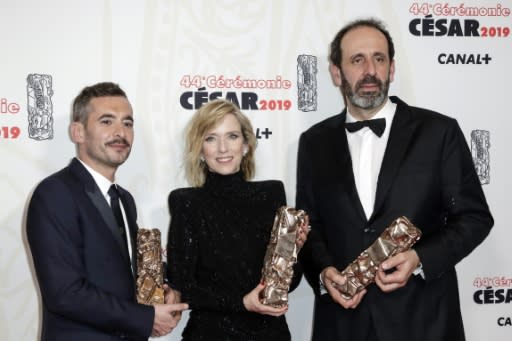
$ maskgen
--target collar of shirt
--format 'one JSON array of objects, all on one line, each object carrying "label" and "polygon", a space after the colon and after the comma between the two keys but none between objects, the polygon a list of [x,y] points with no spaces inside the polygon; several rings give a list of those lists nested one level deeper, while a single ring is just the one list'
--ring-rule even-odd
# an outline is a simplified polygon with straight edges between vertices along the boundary
[{"label": "collar of shirt", "polygon": [[[384,106],[376,113],[372,119],[385,118],[386,122],[386,126],[382,137],[387,141],[389,134],[392,122],[395,114],[396,108],[396,104],[392,102],[387,98]],[[349,111],[347,107],[346,123],[350,123],[358,121]],[[355,134],[362,135],[371,128],[365,127],[360,130],[356,132],[350,134]]]},{"label": "collar of shirt", "polygon": [[108,179],[98,172],[93,169],[81,160],[77,158],[91,175],[108,203],[110,203],[110,196],[108,195],[108,191],[110,187],[113,183]]}]

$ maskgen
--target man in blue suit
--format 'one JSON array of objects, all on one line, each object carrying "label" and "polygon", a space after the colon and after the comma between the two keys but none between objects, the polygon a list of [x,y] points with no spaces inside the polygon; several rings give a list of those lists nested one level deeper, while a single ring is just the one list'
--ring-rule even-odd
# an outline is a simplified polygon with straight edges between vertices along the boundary
[{"label": "man in blue suit", "polygon": [[[169,333],[177,325],[182,310],[188,305],[175,303],[175,294],[171,289],[166,296],[166,304],[151,306],[136,303],[136,252],[137,216],[135,203],[131,194],[115,183],[115,171],[129,156],[134,136],[132,108],[125,93],[118,85],[111,83],[99,83],[86,88],[74,99],[70,136],[77,148],[77,155],[68,166],[43,180],[35,189],[29,205],[27,219],[27,234],[42,297],[43,309],[41,340],[65,340],[147,340],[149,336],[160,336]],[[120,213],[117,218],[112,209],[116,196]]]}]

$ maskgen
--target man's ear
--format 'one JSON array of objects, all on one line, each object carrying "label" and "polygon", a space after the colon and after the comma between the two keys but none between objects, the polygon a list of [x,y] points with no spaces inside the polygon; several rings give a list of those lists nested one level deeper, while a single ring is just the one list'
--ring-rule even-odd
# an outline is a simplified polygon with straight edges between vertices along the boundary
[{"label": "man's ear", "polygon": [[71,140],[75,143],[83,143],[85,139],[85,129],[84,125],[80,122],[72,122],[70,125],[69,129],[70,135]]},{"label": "man's ear", "polygon": [[337,66],[331,63],[330,66],[330,71],[332,79],[336,86],[340,87],[342,83],[341,71],[340,67]]}]

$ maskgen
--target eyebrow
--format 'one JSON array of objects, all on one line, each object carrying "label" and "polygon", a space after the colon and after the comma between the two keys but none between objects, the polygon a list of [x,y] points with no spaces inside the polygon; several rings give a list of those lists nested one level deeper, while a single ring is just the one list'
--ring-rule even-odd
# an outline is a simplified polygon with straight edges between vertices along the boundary
[{"label": "eyebrow", "polygon": [[[117,116],[111,113],[105,113],[98,117],[98,121],[99,120],[106,118],[111,118],[115,119],[116,117]],[[133,122],[134,120],[132,116],[128,115],[129,116],[122,117],[122,120],[128,120]]]},{"label": "eyebrow", "polygon": [[[372,57],[377,56],[382,56],[387,57],[386,53],[377,51],[371,54]],[[354,59],[359,57],[363,57],[367,56],[363,53],[359,52],[351,56],[350,59]]]},{"label": "eyebrow", "polygon": [[[233,131],[228,131],[222,134],[238,133],[242,133],[242,131],[240,130],[231,130]],[[213,132],[209,133],[205,134],[207,135],[218,135],[217,133]]]}]

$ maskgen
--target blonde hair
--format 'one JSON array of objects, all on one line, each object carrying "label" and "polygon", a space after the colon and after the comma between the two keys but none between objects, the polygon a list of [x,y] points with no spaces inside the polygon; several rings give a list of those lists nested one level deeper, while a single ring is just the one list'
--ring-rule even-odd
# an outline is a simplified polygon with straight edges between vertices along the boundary
[{"label": "blonde hair", "polygon": [[249,180],[253,178],[255,173],[255,167],[254,154],[257,143],[250,120],[245,116],[235,104],[223,99],[217,99],[207,103],[197,110],[188,124],[186,131],[185,156],[184,160],[186,180],[194,187],[200,187],[204,185],[208,168],[205,162],[201,161],[201,154],[204,140],[207,133],[218,125],[224,118],[227,114],[233,114],[240,124],[243,137],[248,151],[242,159],[240,167],[245,180]]}]

